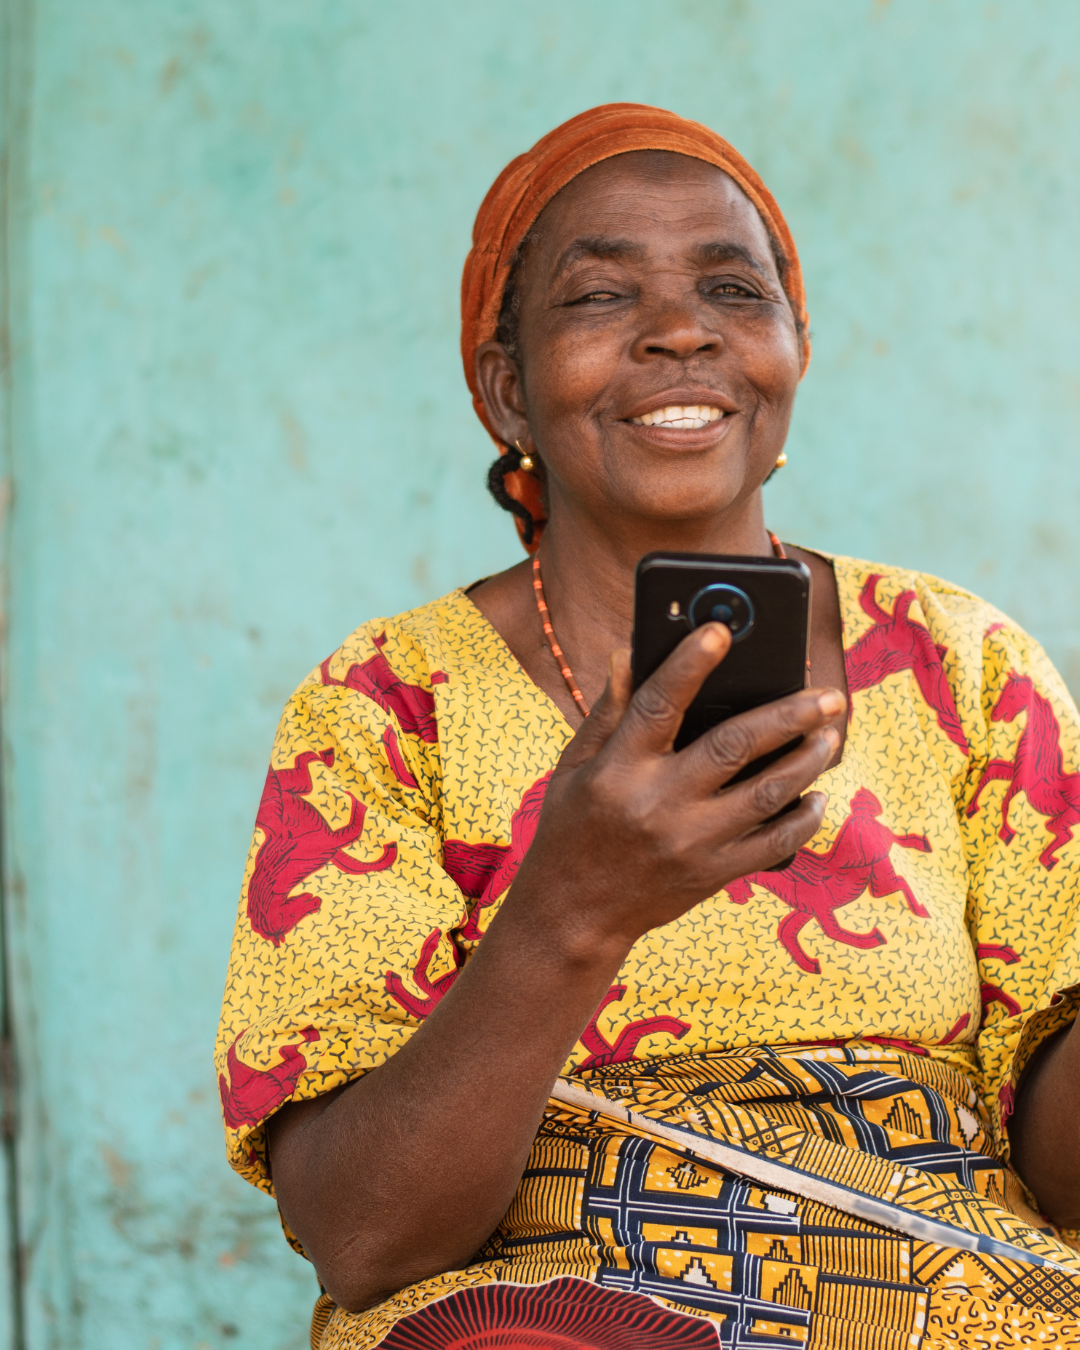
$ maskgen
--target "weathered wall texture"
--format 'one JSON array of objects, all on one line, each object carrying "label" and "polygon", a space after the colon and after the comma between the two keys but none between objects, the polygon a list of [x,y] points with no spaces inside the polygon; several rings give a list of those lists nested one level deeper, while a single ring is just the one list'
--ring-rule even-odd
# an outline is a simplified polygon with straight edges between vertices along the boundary
[{"label": "weathered wall texture", "polygon": [[559,119],[609,98],[659,102],[712,124],[749,156],[778,195],[803,251],[816,345],[782,474],[768,490],[770,524],[804,543],[929,569],[989,595],[1033,630],[1080,688],[1080,8],[1071,0],[517,0],[393,0],[6,0],[4,83],[4,453],[15,491],[6,535],[5,834],[9,991],[21,1073],[17,1219],[25,1252],[25,1350],[300,1350],[315,1284],[309,1269],[283,1245],[272,1205],[225,1170],[210,1051],[241,869],[277,713],[290,688],[360,620],[415,604],[517,558],[513,530],[481,490],[490,447],[470,410],[456,355],[457,282],[474,210],[497,169]]}]

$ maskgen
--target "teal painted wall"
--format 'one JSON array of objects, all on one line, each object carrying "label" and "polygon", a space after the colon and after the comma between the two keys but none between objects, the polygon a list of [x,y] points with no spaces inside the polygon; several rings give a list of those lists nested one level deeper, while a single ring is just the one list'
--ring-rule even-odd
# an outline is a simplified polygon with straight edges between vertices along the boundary
[{"label": "teal painted wall", "polygon": [[804,258],[816,349],[789,441],[790,465],[769,489],[769,522],[792,540],[932,570],[989,595],[1034,631],[1080,689],[1080,8],[1071,0],[517,0],[394,0],[4,0],[3,451],[13,505],[5,530],[5,927],[20,1082],[18,1221],[25,1252],[24,1350],[300,1350],[315,1285],[309,1269],[283,1245],[272,1205],[225,1169],[210,1053],[241,869],[278,711],[293,685],[363,618],[408,607],[517,559],[513,530],[481,490],[491,448],[470,410],[456,353],[457,283],[474,210],[499,167],[561,118],[609,98],[658,102],[710,123],[754,161],[786,210]]}]

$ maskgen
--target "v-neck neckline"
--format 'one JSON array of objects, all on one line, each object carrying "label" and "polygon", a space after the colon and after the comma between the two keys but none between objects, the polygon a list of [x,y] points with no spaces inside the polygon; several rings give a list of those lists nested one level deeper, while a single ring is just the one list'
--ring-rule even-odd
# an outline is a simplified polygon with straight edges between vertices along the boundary
[{"label": "v-neck neckline", "polygon": [[458,588],[450,593],[452,598],[460,602],[468,614],[467,622],[476,625],[478,631],[484,634],[488,641],[479,645],[479,649],[483,654],[483,663],[508,675],[513,679],[527,686],[534,698],[549,716],[553,714],[566,728],[569,740],[577,731],[558,704],[532,678],[502,636],[487,617],[471,599],[464,588]]},{"label": "v-neck neckline", "polygon": [[[484,663],[498,670],[529,689],[533,698],[549,716],[553,714],[566,728],[570,740],[579,728],[572,724],[558,705],[532,678],[489,619],[470,598],[465,588],[459,586],[447,598],[459,602],[468,620],[487,640],[478,644]],[[850,680],[847,665],[847,636],[850,630],[848,610],[850,606],[847,572],[861,564],[849,557],[831,554],[819,549],[802,549],[806,552],[812,552],[827,561],[833,569],[836,580],[841,629],[841,644],[849,704],[848,723],[841,760],[818,777],[835,774],[845,765],[856,726],[856,717],[850,702]]]}]

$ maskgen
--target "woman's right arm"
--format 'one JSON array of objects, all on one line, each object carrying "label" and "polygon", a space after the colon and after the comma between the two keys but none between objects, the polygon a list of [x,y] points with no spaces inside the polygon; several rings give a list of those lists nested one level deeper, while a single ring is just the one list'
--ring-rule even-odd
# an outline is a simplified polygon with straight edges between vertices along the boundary
[{"label": "woman's right arm", "polygon": [[[807,842],[820,825],[825,799],[817,793],[774,822],[768,818],[808,787],[831,759],[839,739],[825,724],[844,708],[836,690],[809,690],[724,723],[676,756],[670,751],[684,709],[731,643],[726,629],[711,624],[689,636],[650,681],[631,698],[628,656],[617,653],[604,697],[565,751],[550,782],[533,844],[481,944],[447,993],[399,1052],[359,1079],[318,1099],[285,1106],[270,1122],[274,1188],[285,1219],[302,1242],[330,1296],[342,1307],[359,1311],[410,1283],[465,1264],[497,1226],[511,1203],[558,1073],[638,936],[672,921],[737,877],[767,867]],[[801,735],[801,747],[745,783],[724,787],[747,763]]]}]

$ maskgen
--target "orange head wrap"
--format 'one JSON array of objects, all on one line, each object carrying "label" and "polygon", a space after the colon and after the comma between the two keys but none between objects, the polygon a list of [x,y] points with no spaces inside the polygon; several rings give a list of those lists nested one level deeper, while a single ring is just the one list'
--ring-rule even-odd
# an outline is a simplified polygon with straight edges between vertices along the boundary
[{"label": "orange head wrap", "polygon": [[[475,411],[503,454],[507,449],[488,419],[477,385],[474,360],[478,345],[494,338],[511,265],[524,238],[547,203],[576,176],[593,165],[622,153],[645,150],[671,151],[713,164],[731,177],[753,203],[785,260],[783,286],[803,336],[802,371],[806,369],[810,353],[802,274],[793,239],[778,206],[754,170],[732,146],[704,125],[647,105],[614,102],[586,111],[557,127],[505,167],[488,192],[478,212],[462,280],[462,357]],[[534,475],[518,470],[504,476],[508,494],[526,507],[539,527],[546,518],[539,481]],[[538,527],[528,548],[533,552],[540,541]]]}]

